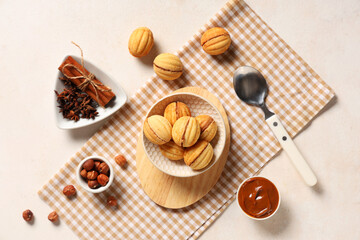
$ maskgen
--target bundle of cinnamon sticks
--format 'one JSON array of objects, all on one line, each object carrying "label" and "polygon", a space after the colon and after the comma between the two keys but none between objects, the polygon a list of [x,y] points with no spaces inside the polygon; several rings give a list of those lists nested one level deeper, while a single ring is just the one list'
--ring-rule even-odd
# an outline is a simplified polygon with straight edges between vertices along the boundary
[{"label": "bundle of cinnamon sticks", "polygon": [[115,98],[115,94],[113,93],[111,89],[101,83],[94,75],[84,68],[84,66],[79,63],[70,56],[68,56],[62,64],[58,68],[63,74],[63,75],[88,95],[101,106],[104,107],[112,100]]}]

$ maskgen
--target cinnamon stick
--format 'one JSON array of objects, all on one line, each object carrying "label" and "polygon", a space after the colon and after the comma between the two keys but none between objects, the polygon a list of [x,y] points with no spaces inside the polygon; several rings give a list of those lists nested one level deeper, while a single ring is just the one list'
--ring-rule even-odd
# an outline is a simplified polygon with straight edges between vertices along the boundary
[{"label": "cinnamon stick", "polygon": [[[91,85],[88,85],[84,90],[85,94],[86,93],[94,100],[100,105],[104,107],[113,99],[115,98],[115,94],[105,86],[95,77],[93,80],[95,84],[96,84],[98,89]],[[73,77],[78,77],[83,75],[75,68],[77,68],[84,72],[88,76],[90,73],[89,71],[82,67],[82,65],[80,64],[70,56],[68,56],[65,60],[59,67],[59,71],[63,73],[65,75]],[[85,80],[85,78],[69,78],[69,80],[77,86],[81,85]],[[69,66],[64,68],[66,64],[70,64],[75,66],[76,67],[71,67]]]}]

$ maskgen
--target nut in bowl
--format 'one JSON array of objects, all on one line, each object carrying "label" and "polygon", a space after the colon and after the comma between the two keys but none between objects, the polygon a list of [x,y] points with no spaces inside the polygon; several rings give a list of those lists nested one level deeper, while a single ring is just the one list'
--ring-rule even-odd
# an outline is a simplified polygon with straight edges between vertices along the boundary
[{"label": "nut in bowl", "polygon": [[[178,138],[170,140],[164,145],[159,146],[159,145],[153,143],[146,137],[143,128],[142,142],[147,158],[151,161],[153,165],[161,171],[169,175],[177,177],[191,177],[203,173],[212,167],[219,159],[224,149],[226,138],[225,123],[219,111],[214,105],[204,98],[192,93],[173,93],[157,101],[149,110],[144,119],[144,123],[149,117],[156,115],[164,117],[165,109],[172,103],[180,102],[187,106],[191,112],[185,115],[190,115],[193,117],[180,117],[180,112],[178,111],[179,118],[176,121],[185,121],[185,123],[178,127],[175,122],[173,127],[177,131],[173,131],[172,137]],[[206,161],[206,164],[201,164],[201,168],[192,168],[184,163],[185,150],[195,145],[199,141],[200,131],[200,125],[196,122],[195,117],[201,115],[208,115],[213,119],[217,126],[216,134],[210,142],[213,151],[213,155],[210,160]],[[184,140],[188,140],[192,143],[187,147],[183,146]],[[180,138],[173,133],[183,134],[184,136]],[[191,120],[193,123],[189,124]]]},{"label": "nut in bowl", "polygon": [[100,156],[89,156],[80,162],[76,170],[76,176],[78,184],[84,189],[89,192],[94,193],[99,193],[104,191],[109,188],[113,181],[114,177],[114,172],[112,166],[110,162],[104,158]]}]

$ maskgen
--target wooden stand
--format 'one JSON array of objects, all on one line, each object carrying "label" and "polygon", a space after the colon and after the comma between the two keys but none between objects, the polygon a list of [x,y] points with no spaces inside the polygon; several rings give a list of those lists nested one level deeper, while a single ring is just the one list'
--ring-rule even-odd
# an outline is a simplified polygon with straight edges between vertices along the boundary
[{"label": "wooden stand", "polygon": [[186,207],[196,202],[208,193],[218,180],[222,172],[227,159],[230,145],[230,129],[227,116],[225,111],[219,100],[211,93],[205,89],[194,87],[188,87],[180,89],[174,92],[187,92],[194,93],[205,98],[217,107],[223,118],[224,118],[226,130],[226,141],[224,151],[216,164],[204,173],[193,177],[184,178],[174,177],[166,174],[157,169],[146,156],[141,141],[141,137],[139,138],[137,146],[136,161],[137,172],[144,191],[154,202],[163,207],[175,209]]}]

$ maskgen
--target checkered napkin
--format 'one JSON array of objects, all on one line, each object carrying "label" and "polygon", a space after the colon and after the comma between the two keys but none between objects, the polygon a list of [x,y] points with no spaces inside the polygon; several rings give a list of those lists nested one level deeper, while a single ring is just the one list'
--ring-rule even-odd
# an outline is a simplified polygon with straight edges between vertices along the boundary
[{"label": "checkered napkin", "polygon": [[[277,113],[291,136],[295,136],[334,96],[334,92],[299,56],[242,1],[230,1],[188,42],[177,53],[184,66],[184,74],[180,79],[170,82],[161,80],[154,75],[146,83],[115,116],[110,119],[65,165],[39,192],[40,197],[59,213],[62,220],[82,239],[196,239],[234,199],[237,187],[243,179],[255,173],[280,150],[279,144],[264,120],[261,110],[243,104],[234,93],[232,82],[232,74],[240,65],[249,65],[259,69],[268,81],[270,91],[267,101],[270,109]],[[177,89],[187,86],[196,86],[205,88],[217,96],[227,111],[231,126],[232,140],[228,159],[219,181],[209,193],[195,204],[180,210],[166,209],[155,204],[142,190],[136,171],[135,161],[136,145],[145,113],[155,101]],[[111,160],[115,167],[115,181],[108,192],[95,195],[84,192],[75,182],[75,168],[82,159],[93,154],[99,154]],[[205,54],[200,45],[200,37],[205,30],[216,26],[223,27],[229,31],[232,39],[232,45],[226,53],[219,56],[212,56]],[[74,184],[78,190],[77,198],[68,200],[61,192],[66,184]],[[125,171],[116,166],[113,159],[119,153],[124,154],[130,162],[128,167]],[[106,206],[106,199],[109,194],[117,196],[120,204],[119,209],[113,209]]]}]

